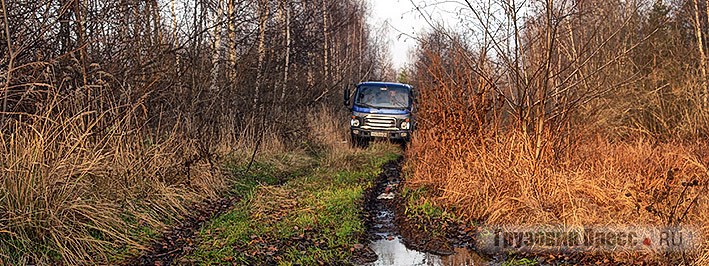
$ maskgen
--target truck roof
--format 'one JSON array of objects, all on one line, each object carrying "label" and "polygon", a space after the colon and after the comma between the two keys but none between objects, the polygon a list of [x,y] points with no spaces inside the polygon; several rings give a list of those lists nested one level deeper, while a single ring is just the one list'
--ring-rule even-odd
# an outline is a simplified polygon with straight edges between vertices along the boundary
[{"label": "truck roof", "polygon": [[367,82],[362,82],[358,84],[357,85],[357,86],[364,85],[384,86],[402,86],[411,89],[414,87],[408,84],[399,83],[391,82],[385,82],[373,81],[369,81]]}]

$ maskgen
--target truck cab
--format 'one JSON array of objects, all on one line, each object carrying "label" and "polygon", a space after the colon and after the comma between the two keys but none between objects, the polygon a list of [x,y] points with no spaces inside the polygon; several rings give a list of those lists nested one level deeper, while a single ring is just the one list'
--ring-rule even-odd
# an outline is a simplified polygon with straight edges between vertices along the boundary
[{"label": "truck cab", "polygon": [[[344,105],[351,109],[350,124],[350,134],[353,145],[362,146],[366,146],[369,141],[375,138],[403,141],[405,145],[410,139],[415,125],[412,114],[414,106],[413,95],[413,87],[407,84],[384,82],[364,82],[356,85],[353,96],[349,87],[344,89]],[[352,97],[352,103],[349,102]]]}]

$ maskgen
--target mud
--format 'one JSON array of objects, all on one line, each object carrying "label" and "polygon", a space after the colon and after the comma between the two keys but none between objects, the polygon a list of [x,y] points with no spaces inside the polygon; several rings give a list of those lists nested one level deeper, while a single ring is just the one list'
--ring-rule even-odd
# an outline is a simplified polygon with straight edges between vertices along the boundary
[{"label": "mud", "polygon": [[159,266],[179,264],[175,260],[185,254],[187,254],[195,248],[193,246],[195,234],[201,227],[204,223],[212,218],[224,213],[231,209],[234,204],[238,199],[232,195],[221,199],[206,201],[199,204],[193,208],[194,212],[180,223],[169,230],[158,240],[153,243],[150,249],[146,251],[139,257],[127,261],[124,265],[132,265]]},{"label": "mud", "polygon": [[401,166],[402,158],[385,163],[382,168],[382,172],[377,178],[374,186],[365,192],[364,209],[364,220],[367,227],[367,245],[360,251],[355,253],[354,263],[360,265],[488,265],[488,261],[479,256],[471,249],[473,241],[473,231],[462,225],[457,224],[453,221],[444,221],[451,224],[451,229],[442,234],[420,230],[420,224],[405,218],[405,207],[406,199],[402,198],[400,192],[404,181],[401,175]]}]

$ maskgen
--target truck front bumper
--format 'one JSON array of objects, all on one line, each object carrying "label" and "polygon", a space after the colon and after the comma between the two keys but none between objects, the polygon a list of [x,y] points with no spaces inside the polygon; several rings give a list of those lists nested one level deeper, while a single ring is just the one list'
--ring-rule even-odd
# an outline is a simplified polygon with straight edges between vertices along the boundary
[{"label": "truck front bumper", "polygon": [[358,128],[351,128],[350,131],[352,135],[357,136],[361,138],[384,138],[392,140],[409,140],[411,136],[411,130],[373,130]]}]

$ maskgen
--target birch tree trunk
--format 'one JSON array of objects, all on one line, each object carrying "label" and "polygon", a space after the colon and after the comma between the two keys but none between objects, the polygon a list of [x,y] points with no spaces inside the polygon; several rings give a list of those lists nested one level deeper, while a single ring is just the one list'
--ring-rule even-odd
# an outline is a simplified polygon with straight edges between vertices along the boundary
[{"label": "birch tree trunk", "polygon": [[217,9],[213,16],[214,33],[212,61],[212,65],[210,87],[209,87],[212,92],[216,91],[217,89],[218,76],[220,67],[220,61],[223,49],[221,40],[222,38],[222,29],[221,22],[223,11],[222,4],[221,0],[216,0]]},{"label": "birch tree trunk", "polygon": [[330,79],[329,71],[330,67],[329,66],[329,46],[328,23],[328,18],[329,16],[327,4],[327,0],[322,0],[322,5],[323,35],[324,39],[323,48],[323,73],[325,81],[329,88],[329,77]]},{"label": "birch tree trunk", "polygon": [[697,46],[700,57],[700,70],[702,75],[701,78],[701,82],[703,90],[702,100],[702,104],[705,108],[707,105],[707,100],[709,89],[707,86],[707,75],[706,54],[704,48],[704,43],[702,31],[702,27],[700,17],[700,13],[698,0],[693,0],[694,10],[694,20],[695,36],[697,40]]},{"label": "birch tree trunk", "polygon": [[172,23],[172,27],[173,33],[172,31],[173,44],[176,48],[178,46],[177,37],[177,17],[175,4],[176,0],[171,0],[171,11]]},{"label": "birch tree trunk", "polygon": [[281,90],[280,101],[281,104],[284,103],[287,87],[289,77],[290,55],[291,44],[290,29],[290,6],[288,0],[283,0],[282,7],[283,22],[284,24],[283,32],[285,37],[285,49],[283,75],[283,81]]},{"label": "birch tree trunk", "polygon": [[[172,36],[173,47],[179,47],[179,42],[177,32],[178,32],[177,27],[178,27],[177,22],[177,17],[175,5],[176,0],[171,0],[171,7],[172,25],[173,29]],[[176,52],[175,57],[175,65],[179,70],[180,64],[180,54]]]},{"label": "birch tree trunk", "polygon": [[92,91],[90,86],[86,86],[88,85],[86,69],[87,68],[86,63],[87,51],[85,43],[85,21],[83,15],[84,12],[82,4],[80,0],[74,0],[75,33],[77,40],[76,48],[78,48],[79,58],[79,62],[81,67],[82,75],[82,85],[85,90],[85,103],[90,104]]},{"label": "birch tree trunk", "polygon": [[363,49],[364,43],[365,27],[365,23],[361,22],[358,24],[359,28],[359,32],[357,40],[358,48],[358,53],[357,60],[358,64],[357,73],[358,82],[365,78],[363,74]]},{"label": "birch tree trunk", "polygon": [[[63,0],[65,1],[60,1],[63,11],[59,16],[60,26],[59,37],[61,44],[60,54],[65,54],[72,49],[71,45],[70,30],[70,23],[69,25],[71,14],[71,9],[68,8],[64,9],[64,6],[71,4],[68,0]],[[126,23],[121,29],[129,24]]]},{"label": "birch tree trunk", "polygon": [[265,58],[265,34],[267,23],[269,8],[268,4],[268,0],[259,0],[258,8],[259,28],[258,53],[257,73],[254,96],[253,103],[253,109],[251,110],[256,110],[258,106],[260,94],[260,88],[262,84],[263,74],[263,66]]},{"label": "birch tree trunk", "polygon": [[[709,73],[707,73],[707,67],[709,63],[707,61],[707,57],[705,51],[702,46],[702,53],[703,57],[702,62],[703,68],[702,66],[703,82],[704,86],[703,87],[703,107],[705,108],[709,107]],[[706,20],[708,26],[709,24],[709,1],[706,1],[705,4]],[[702,23],[698,23],[697,26],[700,26],[699,29],[701,29],[701,24]],[[702,44],[703,46],[703,41]]]},{"label": "birch tree trunk", "polygon": [[158,46],[163,44],[163,35],[161,19],[160,13],[160,9],[158,5],[158,0],[154,0],[149,3],[152,5],[152,11],[151,15],[153,18],[153,27],[154,33],[152,37],[155,38],[154,45],[158,45]]},{"label": "birch tree trunk", "polygon": [[235,20],[235,0],[228,0],[228,13],[227,17],[228,21],[227,23],[228,47],[229,60],[228,65],[228,73],[230,78],[234,78],[235,69],[237,57],[236,54],[236,41],[235,24],[234,26]]}]

